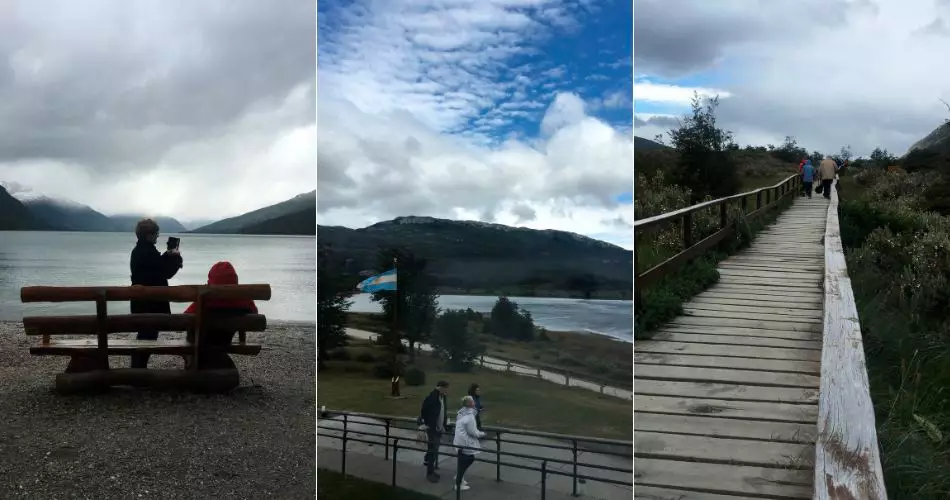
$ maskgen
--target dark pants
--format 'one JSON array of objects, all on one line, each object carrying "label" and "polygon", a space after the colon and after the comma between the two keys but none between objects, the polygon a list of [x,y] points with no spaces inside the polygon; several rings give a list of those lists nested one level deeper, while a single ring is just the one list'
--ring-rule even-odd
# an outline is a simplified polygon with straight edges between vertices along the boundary
[{"label": "dark pants", "polygon": [[456,487],[461,485],[464,475],[467,470],[474,462],[475,458],[473,454],[466,453],[462,450],[459,450],[457,457],[457,472],[455,482]]},{"label": "dark pants", "polygon": [[433,475],[437,466],[438,454],[441,442],[441,434],[438,430],[429,428],[427,431],[427,451],[424,457],[424,462],[427,469],[427,475]]},{"label": "dark pants", "polygon": [[[146,353],[137,353],[131,355],[131,368],[147,368],[147,366],[150,355]],[[157,331],[141,331],[137,333],[136,340],[157,340],[159,332]]]},{"label": "dark pants", "polygon": [[477,413],[475,417],[476,425],[477,429],[480,431],[482,431],[482,426],[479,413]]},{"label": "dark pants", "polygon": [[813,197],[812,196],[813,186],[814,186],[812,181],[807,181],[803,183],[804,193],[809,198]]},{"label": "dark pants", "polygon": [[823,196],[830,199],[831,195],[830,196],[833,180],[829,179],[821,180],[822,184]]}]

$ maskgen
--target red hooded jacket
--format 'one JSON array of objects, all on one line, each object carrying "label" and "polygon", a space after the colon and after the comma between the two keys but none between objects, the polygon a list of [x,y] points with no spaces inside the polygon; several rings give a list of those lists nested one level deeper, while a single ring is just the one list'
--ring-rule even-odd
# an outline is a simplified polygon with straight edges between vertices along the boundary
[{"label": "red hooded jacket", "polygon": [[[213,265],[209,271],[208,280],[208,285],[234,285],[238,284],[238,276],[232,264],[226,261],[221,261]],[[221,309],[247,309],[253,314],[259,313],[253,300],[243,299],[211,299],[204,303],[206,308]],[[196,304],[193,303],[183,312],[186,314],[195,314]]]}]

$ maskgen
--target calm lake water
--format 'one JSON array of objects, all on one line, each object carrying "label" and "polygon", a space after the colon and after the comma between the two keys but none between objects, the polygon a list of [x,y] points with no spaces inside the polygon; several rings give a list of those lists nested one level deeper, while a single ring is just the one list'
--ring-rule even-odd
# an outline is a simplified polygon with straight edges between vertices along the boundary
[{"label": "calm lake water", "polygon": [[[130,285],[129,255],[134,245],[134,235],[118,233],[56,232],[0,232],[0,320],[19,320],[24,315],[63,314],[93,314],[93,303],[20,304],[19,291],[22,286],[43,285],[61,286]],[[315,280],[315,237],[306,236],[207,235],[183,234],[181,247],[185,267],[170,281],[170,285],[206,283],[208,269],[217,261],[228,260],[237,268],[241,283],[268,283],[272,289],[272,300],[258,302],[259,309],[272,320],[314,322],[316,313]],[[538,325],[557,331],[586,331],[632,342],[632,301],[621,301],[512,297],[520,306],[530,311]],[[468,308],[489,313],[498,297],[441,295],[438,301],[442,309]],[[352,312],[381,312],[379,304],[372,302],[366,293],[353,296]],[[109,304],[110,313],[128,313],[128,303],[116,302]],[[172,312],[181,312],[188,304],[173,304]],[[162,234],[162,241],[171,234]]]},{"label": "calm lake water", "polygon": [[[518,305],[531,313],[536,324],[554,331],[585,331],[609,336],[621,340],[632,342],[633,336],[633,301],[591,300],[556,298],[511,297]],[[440,295],[439,306],[443,309],[460,309],[471,308],[476,311],[486,313],[490,312],[498,297],[485,296]],[[371,301],[371,294],[358,294],[351,297],[352,305],[349,311],[377,313],[381,311],[381,304]]]},{"label": "calm lake water", "polygon": [[[74,286],[109,285],[130,286],[129,255],[135,243],[134,234],[71,232],[0,232],[0,320],[18,320],[24,315],[61,314],[94,314],[94,305],[90,303],[60,304],[20,304],[19,293],[20,287],[36,285]],[[228,260],[235,266],[242,284],[265,283],[272,285],[272,300],[258,302],[259,310],[273,320],[314,322],[315,316],[315,236],[206,235],[180,234],[184,266],[169,283],[175,285],[206,283],[208,270],[217,261]],[[114,302],[109,304],[109,312],[128,313],[128,303]],[[172,312],[181,312],[188,304],[173,304]],[[163,234],[159,246],[172,234]]]}]

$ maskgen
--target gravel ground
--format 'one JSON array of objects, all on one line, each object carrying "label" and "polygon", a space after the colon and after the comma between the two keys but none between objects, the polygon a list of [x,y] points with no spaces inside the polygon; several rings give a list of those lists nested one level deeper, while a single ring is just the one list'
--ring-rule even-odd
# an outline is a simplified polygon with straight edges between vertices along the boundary
[{"label": "gravel ground", "polygon": [[[116,388],[107,394],[92,396],[59,396],[52,392],[55,375],[64,371],[68,358],[29,356],[28,347],[39,340],[24,336],[20,323],[0,322],[0,498],[59,499],[262,499],[312,499],[315,493],[315,333],[313,325],[273,324],[265,334],[248,334],[248,341],[263,343],[264,349],[259,356],[233,356],[241,374],[241,386],[230,394],[213,396]],[[175,368],[184,365],[180,357],[152,356],[150,368]],[[128,357],[111,357],[113,366],[128,366]]]}]

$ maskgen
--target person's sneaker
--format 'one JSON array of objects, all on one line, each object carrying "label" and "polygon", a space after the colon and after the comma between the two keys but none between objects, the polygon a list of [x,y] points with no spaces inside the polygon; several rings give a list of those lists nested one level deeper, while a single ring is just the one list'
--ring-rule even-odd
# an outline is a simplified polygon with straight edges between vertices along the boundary
[{"label": "person's sneaker", "polygon": [[[462,491],[466,491],[471,489],[469,485],[463,483],[460,488],[457,488]],[[453,486],[453,490],[457,489],[455,488],[457,487]]]},{"label": "person's sneaker", "polygon": [[438,483],[440,480],[440,476],[437,474],[432,473],[434,474],[427,475],[427,480],[430,482],[434,483]]},{"label": "person's sneaker", "polygon": [[[463,478],[461,482],[462,485],[464,486],[468,486],[468,485],[467,481]],[[453,477],[453,484],[456,482],[457,478],[457,476],[455,477]]]}]

